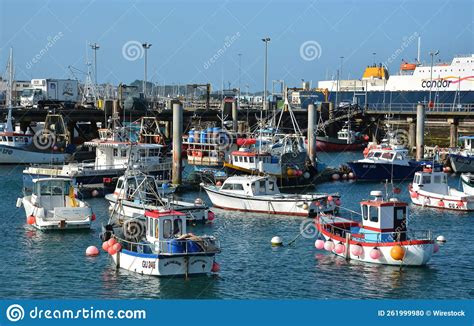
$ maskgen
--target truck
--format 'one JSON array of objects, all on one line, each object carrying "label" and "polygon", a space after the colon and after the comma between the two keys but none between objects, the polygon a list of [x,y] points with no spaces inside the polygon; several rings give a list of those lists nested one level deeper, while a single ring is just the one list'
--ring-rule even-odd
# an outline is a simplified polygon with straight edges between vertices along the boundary
[{"label": "truck", "polygon": [[79,86],[77,80],[65,79],[32,79],[31,84],[31,88],[27,88],[22,91],[20,98],[20,102],[21,106],[26,107],[42,108],[45,107],[61,107],[65,108],[70,107],[74,107],[79,100]]}]

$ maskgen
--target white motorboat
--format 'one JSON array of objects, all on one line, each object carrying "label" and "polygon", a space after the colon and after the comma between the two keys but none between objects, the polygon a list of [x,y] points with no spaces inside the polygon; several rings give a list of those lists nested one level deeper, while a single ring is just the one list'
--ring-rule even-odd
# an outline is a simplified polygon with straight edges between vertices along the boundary
[{"label": "white motorboat", "polygon": [[[73,178],[75,183],[81,186],[88,185],[96,185],[100,188],[102,186],[113,189],[119,176],[123,175],[125,171],[129,166],[155,176],[160,182],[160,184],[170,184],[172,160],[164,154],[165,150],[164,145],[160,143],[162,139],[160,135],[157,123],[155,120],[156,129],[156,133],[149,132],[145,133],[145,126],[140,129],[139,142],[134,142],[124,128],[120,127],[115,127],[112,129],[99,129],[99,139],[92,140],[84,143],[85,147],[95,148],[96,157],[94,162],[69,163],[62,166],[30,166],[23,171],[23,180],[25,188],[31,188],[31,179],[51,176]],[[149,119],[145,117],[141,119]]]},{"label": "white motorboat", "polygon": [[[384,199],[381,191],[372,191],[371,195],[374,199],[361,201],[361,220],[349,219],[332,215],[320,214],[316,220],[318,230],[324,239],[317,239],[314,246],[320,250],[324,249],[344,258],[370,263],[403,266],[417,266],[424,265],[431,259],[432,253],[438,251],[438,247],[434,242],[431,231],[409,231],[407,224],[408,219],[407,204],[394,198]],[[356,212],[350,211],[351,216]]]},{"label": "white motorboat", "polygon": [[463,189],[463,192],[469,195],[473,195],[474,197],[474,174],[468,173],[463,173],[460,178],[461,178],[462,185]]},{"label": "white motorboat", "polygon": [[284,194],[280,192],[275,178],[270,176],[234,176],[228,178],[221,186],[201,184],[215,207],[224,209],[268,214],[289,215],[310,217],[314,217],[321,212],[330,212],[335,211],[340,203],[340,196],[337,194],[330,195],[326,194]]},{"label": "white motorboat", "polygon": [[132,229],[141,231],[140,235],[136,232],[131,236],[128,227],[131,221],[123,225],[123,237],[109,231],[108,235],[104,237],[103,249],[107,250],[112,257],[117,267],[144,275],[163,276],[186,276],[198,274],[207,274],[211,272],[217,272],[218,268],[215,259],[215,255],[220,252],[220,247],[217,239],[212,236],[197,236],[187,232],[185,214],[174,211],[145,211],[144,222],[136,221],[140,226]]},{"label": "white motorboat", "polygon": [[41,230],[59,230],[82,229],[89,229],[95,216],[87,203],[77,199],[75,195],[75,191],[71,181],[71,179],[50,177],[50,178],[33,179],[33,189],[31,195],[27,195],[17,200],[17,208],[23,205],[27,219],[27,223]]},{"label": "white motorboat", "polygon": [[446,173],[439,171],[435,171],[430,167],[425,167],[422,171],[416,172],[412,184],[409,189],[411,199],[414,204],[426,207],[434,207],[442,209],[448,209],[464,211],[469,211],[474,210],[474,196],[448,186]]},{"label": "white motorboat", "polygon": [[176,188],[172,186],[160,186],[159,181],[154,177],[140,173],[133,173],[129,176],[126,172],[126,175],[119,177],[115,191],[111,194],[108,194],[104,197],[109,201],[110,205],[109,209],[128,219],[143,218],[146,210],[168,211],[171,210],[180,212],[186,214],[187,220],[192,223],[199,222],[205,223],[214,219],[214,214],[210,211],[208,206],[204,204],[202,200],[198,198],[192,203],[173,199],[170,195]]}]

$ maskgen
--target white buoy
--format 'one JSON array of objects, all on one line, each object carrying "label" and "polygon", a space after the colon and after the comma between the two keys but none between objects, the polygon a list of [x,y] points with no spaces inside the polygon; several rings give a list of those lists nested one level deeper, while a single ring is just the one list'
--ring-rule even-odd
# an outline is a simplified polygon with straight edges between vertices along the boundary
[{"label": "white buoy", "polygon": [[332,180],[336,181],[340,179],[340,175],[336,173],[335,172],[332,176]]},{"label": "white buoy", "polygon": [[271,240],[271,245],[274,246],[282,246],[283,243],[281,237],[277,236],[274,236]]},{"label": "white buoy", "polygon": [[355,176],[353,172],[351,172],[348,174],[348,178],[350,179],[354,179]]},{"label": "white buoy", "polygon": [[91,194],[93,198],[94,197],[97,197],[99,195],[99,191],[95,189],[94,189]]},{"label": "white buoy", "polygon": [[440,235],[436,238],[437,243],[438,242],[442,242],[442,243],[446,242],[446,238],[444,236]]}]

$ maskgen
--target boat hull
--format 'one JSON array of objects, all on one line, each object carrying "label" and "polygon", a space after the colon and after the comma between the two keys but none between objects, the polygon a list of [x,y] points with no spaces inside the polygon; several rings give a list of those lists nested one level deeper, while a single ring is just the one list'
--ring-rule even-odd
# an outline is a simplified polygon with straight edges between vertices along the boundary
[{"label": "boat hull", "polygon": [[474,172],[474,157],[469,157],[461,155],[455,154],[449,154],[449,158],[453,171],[457,173],[465,173]]},{"label": "boat hull", "polygon": [[116,266],[134,272],[144,275],[159,276],[183,276],[190,275],[207,274],[211,273],[215,254],[198,254],[192,255],[188,254],[178,255],[163,255],[139,253],[126,250],[122,250],[112,256]]},{"label": "boat hull", "polygon": [[422,190],[416,191],[409,189],[411,199],[412,203],[419,206],[436,208],[439,209],[445,209],[461,211],[474,211],[474,197],[460,196],[444,195],[423,191]]},{"label": "boat hull", "polygon": [[461,176],[461,180],[463,188],[463,192],[469,195],[474,195],[474,180],[471,180],[471,175],[469,174],[462,174]]},{"label": "boat hull", "polygon": [[[207,186],[203,186],[213,205],[218,208],[230,210],[268,214],[312,217],[316,216],[319,212],[334,212],[337,208],[334,202],[330,203],[318,196],[302,195],[297,197],[283,197],[280,199],[270,199],[266,196],[252,196],[238,195],[220,192],[216,189]],[[315,201],[320,201],[322,208],[316,205]],[[307,207],[305,210],[305,203]]]},{"label": "boat hull", "polygon": [[27,217],[31,215],[35,216],[35,222],[32,226],[40,230],[66,230],[91,229],[92,214],[93,216],[92,210],[89,206],[83,207],[56,207],[53,212],[45,212],[44,208],[40,208],[32,204],[28,196],[22,198],[22,203]]},{"label": "boat hull", "polygon": [[[178,202],[175,206],[172,202],[169,207],[174,211],[181,212],[185,214],[188,221],[202,223],[208,222],[209,213],[208,207],[195,205],[190,204],[186,206],[180,205]],[[144,218],[145,210],[160,210],[165,208],[161,206],[149,205],[143,205],[130,201],[125,200],[121,200],[120,205],[118,209],[119,214],[130,219],[134,218],[138,218],[140,219]],[[110,205],[109,209],[113,210],[116,204],[116,197],[112,194],[105,195],[105,199],[109,201]]]},{"label": "boat hull", "polygon": [[49,152],[36,151],[32,151],[22,148],[4,145],[0,145],[0,164],[41,164],[62,163],[66,162],[71,155],[67,153]]},{"label": "boat hull", "polygon": [[[330,251],[339,257],[368,263],[388,265],[399,266],[419,266],[426,265],[429,260],[431,259],[434,248],[434,242],[413,241],[414,244],[407,244],[410,242],[406,240],[406,244],[398,242],[388,243],[390,242],[376,242],[369,244],[366,243],[362,245],[362,254],[358,256],[353,255],[350,249],[350,244],[348,250],[346,252],[339,254],[334,251]],[[399,245],[405,249],[405,256],[402,261],[393,259],[390,252],[393,247]],[[376,259],[371,259],[370,254],[371,250],[377,247],[380,251],[380,258]],[[339,241],[327,233],[323,233],[325,240]],[[344,239],[341,240],[344,244]]]},{"label": "boat hull", "polygon": [[357,180],[375,181],[386,180],[411,180],[416,172],[422,170],[422,164],[417,164],[411,163],[411,161],[409,165],[395,165],[388,163],[378,163],[360,162],[354,161],[356,162],[349,162],[347,163],[353,172]]},{"label": "boat hull", "polygon": [[362,149],[366,146],[366,142],[357,142],[349,144],[345,141],[340,140],[337,138],[329,137],[325,137],[318,136],[316,139],[316,150],[322,152],[331,152],[354,151],[358,151]]}]

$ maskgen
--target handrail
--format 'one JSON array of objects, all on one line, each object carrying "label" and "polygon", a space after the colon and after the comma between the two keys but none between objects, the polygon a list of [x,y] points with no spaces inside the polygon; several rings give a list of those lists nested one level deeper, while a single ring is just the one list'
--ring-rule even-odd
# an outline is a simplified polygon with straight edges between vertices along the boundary
[{"label": "handrail", "polygon": [[[417,112],[416,110],[418,103],[375,103],[371,104],[367,104],[366,111],[372,111],[370,110],[381,111]],[[474,104],[468,103],[459,104],[447,103],[435,103],[433,107],[426,107],[426,112],[467,112],[474,111]]]}]

